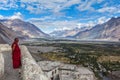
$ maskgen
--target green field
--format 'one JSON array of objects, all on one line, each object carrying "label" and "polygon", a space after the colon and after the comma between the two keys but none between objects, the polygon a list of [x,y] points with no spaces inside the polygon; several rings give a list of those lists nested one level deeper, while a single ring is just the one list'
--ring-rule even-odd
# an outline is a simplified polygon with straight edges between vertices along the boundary
[{"label": "green field", "polygon": [[105,76],[109,74],[109,72],[116,71],[120,70],[120,43],[106,42],[108,43],[104,42],[97,42],[99,43],[95,42],[96,43],[92,42],[88,43],[78,42],[74,43],[66,42],[67,43],[63,42],[65,43],[47,43],[41,44],[43,43],[39,44],[31,44],[31,46],[48,46],[46,47],[50,46],[57,47],[56,51],[50,52],[44,53],[46,54],[42,53],[42,55],[40,52],[39,56],[45,59],[57,61],[60,61],[66,63],[72,64],[81,65],[85,67],[88,67],[92,69],[96,76],[97,77],[101,78],[100,77],[98,74],[100,73],[100,72],[104,74],[102,75],[106,75]]}]

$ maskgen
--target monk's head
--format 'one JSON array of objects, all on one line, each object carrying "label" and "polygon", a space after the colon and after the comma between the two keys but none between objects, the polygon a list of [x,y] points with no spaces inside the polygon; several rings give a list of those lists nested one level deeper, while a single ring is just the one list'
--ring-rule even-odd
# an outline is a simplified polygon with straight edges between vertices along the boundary
[{"label": "monk's head", "polygon": [[20,41],[18,40],[20,39],[16,38],[13,40],[18,43]]}]

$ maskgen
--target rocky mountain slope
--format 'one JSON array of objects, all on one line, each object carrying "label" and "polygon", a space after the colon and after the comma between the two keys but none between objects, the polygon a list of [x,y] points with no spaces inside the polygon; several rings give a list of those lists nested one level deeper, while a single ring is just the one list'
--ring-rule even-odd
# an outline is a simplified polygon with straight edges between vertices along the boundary
[{"label": "rocky mountain slope", "polygon": [[73,38],[82,39],[86,39],[84,40],[89,39],[94,39],[109,40],[120,40],[120,17],[116,18],[111,18],[108,22],[101,24],[95,26],[89,30],[82,31],[71,37]]},{"label": "rocky mountain slope", "polygon": [[30,22],[25,22],[19,19],[8,19],[4,20],[0,20],[0,22],[9,28],[10,28],[18,34],[16,35],[25,36],[26,36],[30,38],[36,38],[45,37],[49,36],[49,35],[43,32],[33,24],[29,23]]},{"label": "rocky mountain slope", "polygon": [[57,37],[64,37],[73,36],[77,34],[77,33],[88,29],[87,27],[77,28],[76,26],[76,28],[69,30],[59,30],[51,32],[50,35]]},{"label": "rocky mountain slope", "polygon": [[12,41],[15,37],[17,37],[16,33],[12,30],[8,28],[1,23],[0,24],[0,43],[8,43]]}]

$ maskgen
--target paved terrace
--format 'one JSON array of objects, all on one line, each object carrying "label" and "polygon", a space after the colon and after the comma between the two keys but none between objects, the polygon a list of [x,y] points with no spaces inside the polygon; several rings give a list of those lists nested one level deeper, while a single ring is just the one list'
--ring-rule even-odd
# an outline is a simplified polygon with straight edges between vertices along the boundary
[{"label": "paved terrace", "polygon": [[12,66],[12,60],[11,51],[11,47],[7,44],[0,44],[0,80],[49,80],[48,78],[43,72],[39,66],[32,57],[29,52],[25,46],[21,46],[22,60],[21,74],[19,74],[18,69],[13,69]]}]

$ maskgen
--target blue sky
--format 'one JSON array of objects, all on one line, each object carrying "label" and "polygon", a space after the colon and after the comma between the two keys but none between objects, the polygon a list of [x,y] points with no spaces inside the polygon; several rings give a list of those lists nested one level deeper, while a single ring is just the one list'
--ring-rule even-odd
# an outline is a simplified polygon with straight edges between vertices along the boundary
[{"label": "blue sky", "polygon": [[14,19],[18,18],[24,20],[24,21],[28,21],[34,24],[38,27],[43,31],[47,33],[49,33],[55,30],[67,30],[72,29],[78,27],[82,27],[86,26],[89,27],[93,26],[97,24],[101,24],[107,21],[112,17],[120,17],[120,0],[0,0],[0,19],[6,19],[6,18],[10,19]]}]

